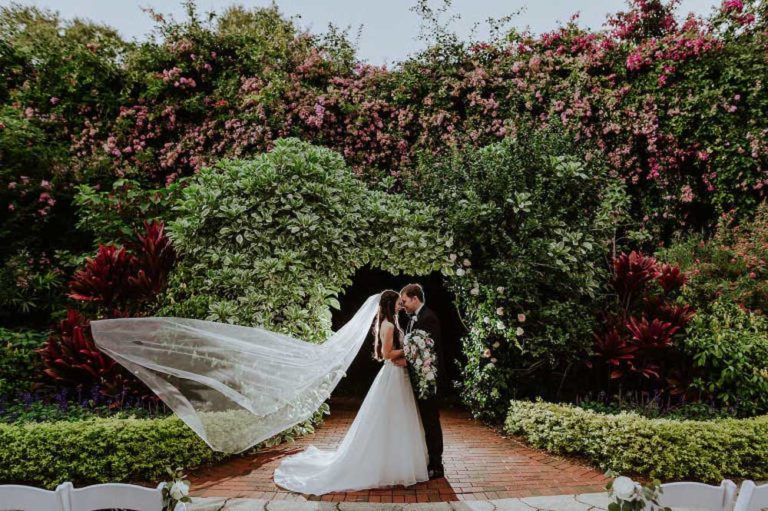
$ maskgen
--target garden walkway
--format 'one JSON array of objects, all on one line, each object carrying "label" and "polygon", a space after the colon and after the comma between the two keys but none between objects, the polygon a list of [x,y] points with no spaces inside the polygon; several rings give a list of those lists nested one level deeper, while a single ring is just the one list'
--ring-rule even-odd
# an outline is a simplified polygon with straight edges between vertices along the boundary
[{"label": "garden walkway", "polygon": [[604,491],[606,480],[601,472],[570,460],[561,458],[526,446],[516,439],[503,437],[493,430],[472,419],[466,411],[445,408],[441,413],[445,444],[444,461],[446,477],[405,488],[379,489],[367,491],[330,493],[321,497],[296,494],[277,487],[272,480],[273,471],[284,456],[298,452],[311,443],[320,448],[336,448],[355,416],[357,409],[357,403],[336,401],[331,403],[331,414],[314,434],[302,438],[291,444],[283,444],[252,455],[236,458],[213,467],[199,469],[190,474],[193,497],[220,497],[296,501],[317,500],[339,502],[348,501],[405,503],[485,500],[550,495],[579,494]]}]

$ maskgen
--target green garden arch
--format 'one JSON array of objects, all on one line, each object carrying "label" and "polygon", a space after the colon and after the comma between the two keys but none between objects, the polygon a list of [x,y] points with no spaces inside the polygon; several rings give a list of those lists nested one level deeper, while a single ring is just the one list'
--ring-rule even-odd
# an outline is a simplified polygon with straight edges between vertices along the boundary
[{"label": "green garden arch", "polygon": [[338,297],[358,269],[368,266],[395,274],[426,275],[436,271],[450,271],[451,237],[444,232],[435,209],[401,196],[370,189],[355,177],[338,153],[294,139],[280,139],[271,151],[249,160],[223,160],[201,171],[192,181],[175,207],[179,215],[169,226],[169,233],[181,259],[171,278],[159,315],[181,316],[253,326],[257,325],[315,341],[323,340],[331,330],[331,307],[339,308]]}]

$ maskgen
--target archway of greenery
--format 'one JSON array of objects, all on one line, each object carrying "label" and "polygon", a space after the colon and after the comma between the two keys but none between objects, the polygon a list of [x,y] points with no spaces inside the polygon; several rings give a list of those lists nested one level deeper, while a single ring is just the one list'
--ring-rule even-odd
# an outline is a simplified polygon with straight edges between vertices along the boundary
[{"label": "archway of greenery", "polygon": [[250,325],[258,325],[314,341],[323,340],[331,331],[331,308],[340,308],[338,297],[359,268],[367,266],[393,274],[423,275],[450,270],[451,237],[445,235],[435,209],[402,196],[370,189],[355,177],[338,153],[294,139],[278,140],[273,150],[250,160],[224,160],[199,172],[176,206],[178,217],[168,226],[171,238],[182,257],[171,278],[158,315],[173,315]]}]

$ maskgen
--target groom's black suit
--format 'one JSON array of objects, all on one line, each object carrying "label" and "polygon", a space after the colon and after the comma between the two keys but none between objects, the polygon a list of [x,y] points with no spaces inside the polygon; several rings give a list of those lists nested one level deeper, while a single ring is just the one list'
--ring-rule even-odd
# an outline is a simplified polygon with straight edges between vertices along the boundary
[{"label": "groom's black suit", "polygon": [[440,389],[445,378],[445,367],[441,335],[440,322],[433,311],[424,305],[418,313],[412,326],[410,316],[406,315],[405,324],[406,333],[412,330],[423,330],[429,333],[434,342],[437,361],[437,395],[424,399],[416,399],[417,404],[425,432],[425,439],[427,446],[429,458],[428,469],[443,472],[442,456],[443,452],[443,437],[439,414]]}]

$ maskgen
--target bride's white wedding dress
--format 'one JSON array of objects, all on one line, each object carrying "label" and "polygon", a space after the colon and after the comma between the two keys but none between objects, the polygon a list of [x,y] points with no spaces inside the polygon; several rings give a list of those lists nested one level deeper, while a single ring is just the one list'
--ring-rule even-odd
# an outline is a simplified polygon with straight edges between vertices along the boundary
[{"label": "bride's white wedding dress", "polygon": [[[91,331],[96,345],[142,381],[214,450],[229,453],[242,452],[309,418],[330,395],[362,346],[377,312],[381,294],[371,295],[350,320],[323,343],[315,344],[262,328],[186,318],[168,317],[119,318],[91,321]],[[309,494],[318,494],[341,490],[358,490],[398,484],[409,485],[428,480],[427,463],[428,457],[423,428],[407,370],[388,361],[383,364],[342,444],[334,451],[322,451],[312,447],[283,461],[275,473],[275,482],[285,488]]]},{"label": "bride's white wedding dress", "polygon": [[312,445],[298,454],[285,458],[274,472],[274,480],[277,485],[296,492],[318,495],[335,491],[353,491],[395,485],[409,486],[429,479],[427,467],[428,455],[423,428],[407,370],[386,360],[374,381],[346,435],[336,450],[321,450]]}]

